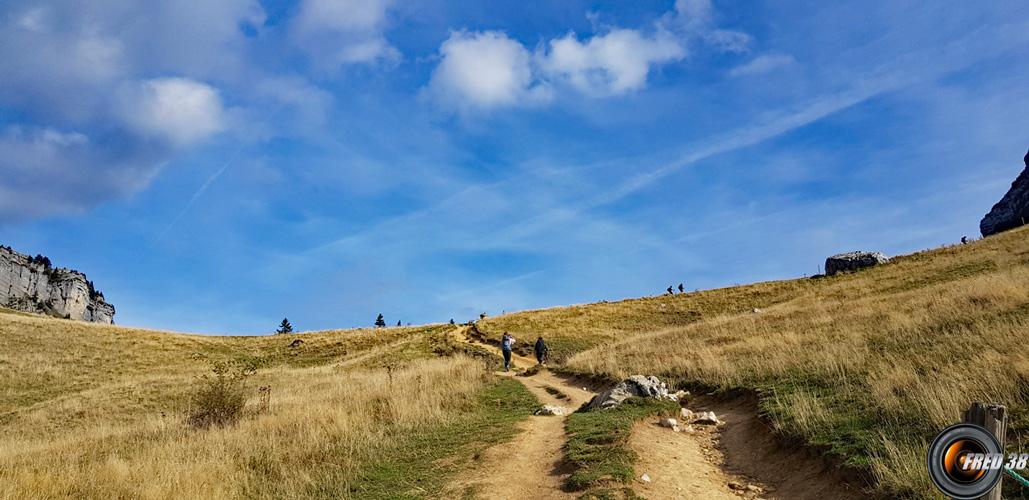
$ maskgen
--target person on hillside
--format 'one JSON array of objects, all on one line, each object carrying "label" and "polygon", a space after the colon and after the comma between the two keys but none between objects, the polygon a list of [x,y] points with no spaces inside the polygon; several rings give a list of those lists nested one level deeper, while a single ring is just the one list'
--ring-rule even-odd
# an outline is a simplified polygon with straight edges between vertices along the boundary
[{"label": "person on hillside", "polygon": [[680,293],[684,293],[685,291],[684,285],[685,284],[681,283],[678,285],[678,289]]},{"label": "person on hillside", "polygon": [[673,287],[671,286],[669,286],[666,291],[669,295],[673,295],[674,293]]},{"label": "person on hillside", "polygon": [[515,338],[506,332],[502,335],[501,343],[501,347],[504,360],[504,372],[509,371],[511,365],[512,353],[512,347],[515,342]]},{"label": "person on hillside", "polygon": [[545,365],[547,361],[548,353],[548,348],[542,336],[540,336],[535,343],[534,348],[534,352],[539,365]]}]

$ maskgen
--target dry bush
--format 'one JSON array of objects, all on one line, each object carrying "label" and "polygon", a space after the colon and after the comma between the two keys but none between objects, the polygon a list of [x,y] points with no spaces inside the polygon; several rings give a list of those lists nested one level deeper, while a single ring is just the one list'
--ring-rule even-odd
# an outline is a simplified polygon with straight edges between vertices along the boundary
[{"label": "dry bush", "polygon": [[218,361],[213,364],[211,374],[205,375],[198,380],[198,388],[192,396],[186,422],[191,426],[198,428],[220,427],[236,423],[243,415],[247,400],[247,379],[257,371],[253,363]]}]

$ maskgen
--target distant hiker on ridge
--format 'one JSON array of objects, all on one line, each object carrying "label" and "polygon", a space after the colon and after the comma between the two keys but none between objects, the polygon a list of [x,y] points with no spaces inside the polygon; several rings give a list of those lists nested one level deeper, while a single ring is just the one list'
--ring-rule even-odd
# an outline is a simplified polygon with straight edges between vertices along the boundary
[{"label": "distant hiker on ridge", "polygon": [[961,241],[962,244],[967,244],[967,236],[962,236]]},{"label": "distant hiker on ridge", "polygon": [[678,285],[678,289],[680,293],[684,293],[685,291],[683,282]]},{"label": "distant hiker on ridge", "polygon": [[548,348],[542,336],[540,336],[535,343],[534,348],[534,352],[539,365],[544,365],[547,363],[548,353]]},{"label": "distant hiker on ridge", "polygon": [[501,343],[501,347],[504,360],[504,372],[509,371],[511,365],[512,351],[513,344],[515,343],[515,338],[506,332],[502,335]]},{"label": "distant hiker on ridge", "polygon": [[671,287],[670,285],[667,289],[667,293],[670,295],[673,295],[674,293],[672,285]]}]

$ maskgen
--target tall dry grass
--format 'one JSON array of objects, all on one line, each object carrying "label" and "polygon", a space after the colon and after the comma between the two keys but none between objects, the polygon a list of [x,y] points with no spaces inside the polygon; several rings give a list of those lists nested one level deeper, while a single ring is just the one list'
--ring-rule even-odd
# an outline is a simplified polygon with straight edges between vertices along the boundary
[{"label": "tall dry grass", "polygon": [[[52,407],[44,426],[27,418],[15,421],[22,429],[5,426],[0,444],[0,498],[296,498],[316,496],[346,496],[362,464],[367,464],[405,433],[447,424],[460,416],[487,381],[480,363],[463,357],[417,361],[388,375],[385,370],[345,371],[332,366],[297,368],[281,366],[265,370],[255,376],[256,382],[274,387],[269,411],[245,419],[235,426],[201,431],[185,426],[182,414],[152,412],[134,420],[119,418],[118,398],[81,396],[80,410],[86,413],[74,432],[60,427],[58,407]],[[181,376],[162,381],[168,386],[184,382]],[[144,387],[156,381],[143,375],[137,382]]]},{"label": "tall dry grass", "polygon": [[874,472],[883,491],[911,495],[935,495],[924,467],[925,445],[937,431],[959,419],[960,412],[974,400],[995,401],[1008,405],[1012,415],[1011,430],[1017,446],[1029,432],[1029,231],[1023,228],[978,242],[898,258],[886,266],[838,277],[755,284],[746,287],[515,314],[492,319],[486,327],[526,336],[540,335],[574,349],[565,366],[567,370],[615,379],[636,373],[653,374],[680,382],[756,390],[761,395],[763,409],[780,430],[826,447],[849,463]]}]

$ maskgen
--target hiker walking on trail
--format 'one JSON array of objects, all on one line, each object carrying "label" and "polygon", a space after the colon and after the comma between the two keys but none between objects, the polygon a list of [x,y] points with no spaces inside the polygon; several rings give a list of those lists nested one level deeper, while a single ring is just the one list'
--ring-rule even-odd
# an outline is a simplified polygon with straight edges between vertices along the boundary
[{"label": "hiker walking on trail", "polygon": [[680,293],[684,293],[685,291],[684,285],[685,284],[681,283],[678,285],[678,289]]},{"label": "hiker walking on trail", "polygon": [[670,295],[673,295],[674,293],[673,287],[671,286],[670,285],[667,289],[667,293]]},{"label": "hiker walking on trail", "polygon": [[515,338],[505,331],[500,342],[504,360],[504,371],[509,371],[511,365],[512,353],[512,347],[515,342]]},{"label": "hiker walking on trail", "polygon": [[540,336],[535,343],[534,347],[534,351],[538,364],[545,365],[547,361],[548,355],[548,348],[542,336]]}]

